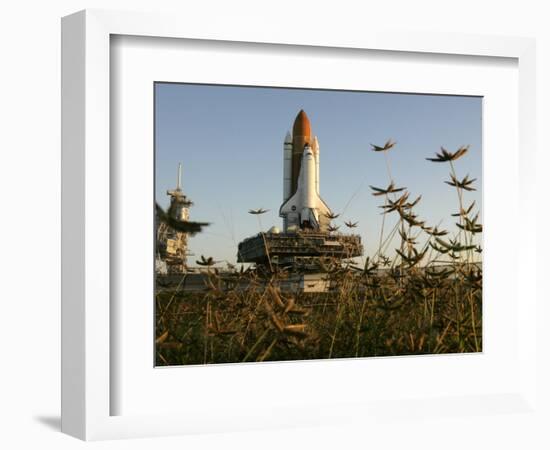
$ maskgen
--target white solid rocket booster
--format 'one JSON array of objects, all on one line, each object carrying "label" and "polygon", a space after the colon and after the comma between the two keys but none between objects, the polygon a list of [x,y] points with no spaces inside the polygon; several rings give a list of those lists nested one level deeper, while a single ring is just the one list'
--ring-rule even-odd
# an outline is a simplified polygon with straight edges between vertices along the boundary
[{"label": "white solid rocket booster", "polygon": [[318,136],[314,136],[312,148],[312,150],[315,156],[316,164],[316,191],[318,195],[320,192],[319,188],[320,182],[320,177],[319,179],[320,171],[320,154],[319,143],[317,137]]},{"label": "white solid rocket booster", "polygon": [[292,151],[292,140],[290,132],[287,132],[284,143],[284,153],[283,162],[284,166],[283,171],[283,202],[289,198],[291,194],[291,189]]}]

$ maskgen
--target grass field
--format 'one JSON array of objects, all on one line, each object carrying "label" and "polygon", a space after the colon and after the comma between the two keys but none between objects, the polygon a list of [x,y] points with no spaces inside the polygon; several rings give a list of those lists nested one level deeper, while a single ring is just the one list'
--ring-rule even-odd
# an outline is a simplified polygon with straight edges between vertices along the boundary
[{"label": "grass field", "polygon": [[[254,269],[219,272],[211,258],[206,265],[208,288],[205,292],[190,293],[177,288],[156,287],[156,365],[177,365],[297,360],[424,354],[476,352],[482,351],[482,276],[480,235],[483,231],[474,204],[465,205],[465,194],[474,189],[475,180],[457,177],[454,162],[468,153],[468,147],[461,147],[453,153],[442,149],[430,162],[450,165],[451,176],[444,182],[457,190],[457,208],[449,213],[456,218],[456,230],[444,230],[427,224],[413,212],[421,197],[410,201],[408,190],[396,186],[388,167],[389,185],[385,188],[371,187],[374,195],[380,198],[384,216],[395,214],[398,219],[393,229],[384,230],[384,222],[380,231],[378,252],[367,257],[363,267],[357,268],[353,261],[324,261],[331,288],[329,293],[300,293],[292,295],[280,292],[278,285],[289,274],[276,269],[261,276]],[[373,146],[373,150],[385,154],[395,145],[389,140],[384,146]]]}]

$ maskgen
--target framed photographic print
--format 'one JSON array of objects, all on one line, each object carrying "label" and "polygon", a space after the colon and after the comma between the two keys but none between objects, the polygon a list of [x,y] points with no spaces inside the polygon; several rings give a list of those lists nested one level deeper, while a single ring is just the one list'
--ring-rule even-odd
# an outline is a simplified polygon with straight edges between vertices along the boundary
[{"label": "framed photographic print", "polygon": [[[155,197],[157,216],[155,299],[156,338],[155,363],[159,366],[319,359],[422,354],[482,352],[482,188],[482,97],[284,88],[166,83],[155,83]],[[275,124],[283,124],[287,116],[288,130],[276,130]],[[182,162],[187,171],[182,185]],[[430,147],[436,150],[434,157],[425,151]]]},{"label": "framed photographic print", "polygon": [[534,45],[530,39],[375,32],[329,36],[319,32],[225,27],[208,32],[190,19],[146,14],[87,11],[63,18],[63,431],[86,440],[334,423],[397,418],[396,404],[406,404],[410,414],[492,415],[505,409],[520,414],[530,411],[535,397],[535,295],[516,287],[533,285],[534,272],[525,264],[535,247],[534,237],[523,234],[521,244],[512,238],[532,218],[529,175],[533,169]]}]

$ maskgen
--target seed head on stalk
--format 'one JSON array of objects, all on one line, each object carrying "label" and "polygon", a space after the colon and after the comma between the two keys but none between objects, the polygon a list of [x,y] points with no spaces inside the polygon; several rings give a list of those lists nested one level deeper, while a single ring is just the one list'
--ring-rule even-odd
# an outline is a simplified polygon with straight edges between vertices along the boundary
[{"label": "seed head on stalk", "polygon": [[395,146],[396,144],[396,142],[389,138],[383,146],[378,146],[374,144],[371,143],[372,150],[376,152],[383,152],[389,150]]},{"label": "seed head on stalk", "polygon": [[209,257],[207,258],[203,255],[201,255],[201,259],[196,261],[197,264],[201,266],[211,267],[212,266],[218,263],[218,262],[213,259],[213,257]]},{"label": "seed head on stalk", "polygon": [[371,195],[375,196],[379,196],[384,195],[391,193],[396,193],[405,190],[405,188],[399,188],[395,187],[395,185],[393,181],[392,181],[387,188],[383,189],[384,188],[380,188],[370,185],[370,188],[374,191],[376,191]]},{"label": "seed head on stalk", "polygon": [[253,215],[260,215],[265,213],[269,211],[268,209],[258,208],[260,209],[250,209],[248,212]]},{"label": "seed head on stalk", "polygon": [[458,159],[468,152],[469,146],[461,146],[455,153],[447,151],[444,147],[441,147],[441,152],[436,154],[435,158],[425,158],[429,161],[436,162],[445,162],[454,161]]},{"label": "seed head on stalk", "polygon": [[156,204],[155,207],[157,216],[159,221],[164,223],[174,230],[177,231],[187,233],[191,235],[201,232],[203,227],[209,226],[209,223],[203,222],[198,222],[178,220],[173,217],[163,209],[160,205]]},{"label": "seed head on stalk", "polygon": [[333,220],[339,217],[340,215],[341,214],[337,214],[330,212],[329,213],[325,213],[324,216],[330,220]]},{"label": "seed head on stalk", "polygon": [[471,186],[472,183],[476,181],[476,179],[469,179],[469,177],[467,174],[462,180],[458,180],[453,174],[450,174],[451,180],[452,181],[445,181],[446,184],[462,189],[469,191],[475,191],[476,189]]}]

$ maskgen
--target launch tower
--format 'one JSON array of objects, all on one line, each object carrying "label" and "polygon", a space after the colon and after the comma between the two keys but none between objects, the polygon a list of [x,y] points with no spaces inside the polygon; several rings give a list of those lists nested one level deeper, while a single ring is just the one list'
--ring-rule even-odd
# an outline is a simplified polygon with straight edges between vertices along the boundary
[{"label": "launch tower", "polygon": [[[167,273],[182,273],[186,271],[187,267],[188,245],[188,233],[177,231],[162,222],[157,225],[157,258],[165,262]],[[181,186],[182,166],[178,163],[178,168],[176,188],[167,191],[167,195],[170,196],[170,205],[167,214],[178,221],[189,221],[189,209],[193,204],[183,192]]]}]

